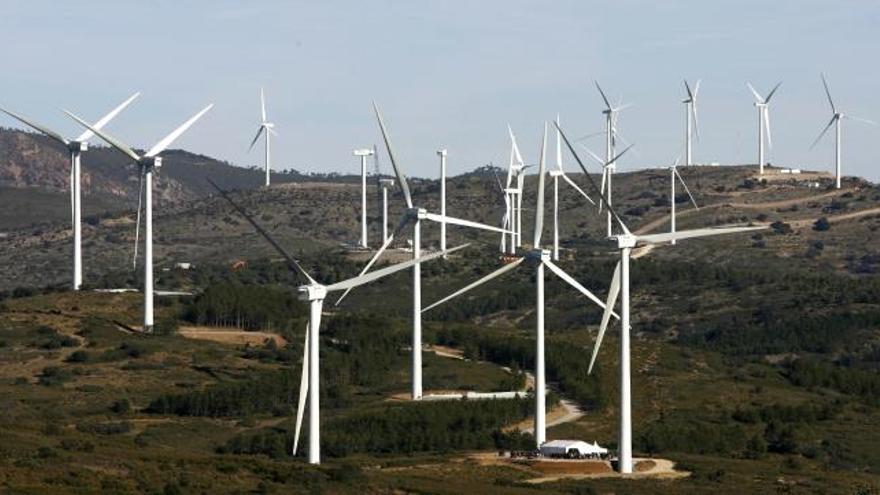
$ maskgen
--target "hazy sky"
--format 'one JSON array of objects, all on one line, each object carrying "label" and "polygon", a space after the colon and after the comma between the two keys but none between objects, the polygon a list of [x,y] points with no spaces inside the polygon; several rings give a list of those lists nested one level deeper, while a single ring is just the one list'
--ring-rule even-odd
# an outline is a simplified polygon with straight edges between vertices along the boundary
[{"label": "hazy sky", "polygon": [[[490,162],[507,165],[506,123],[512,124],[528,162],[536,161],[542,122],[561,112],[563,125],[572,136],[602,129],[601,100],[592,83],[597,78],[612,98],[634,103],[621,116],[621,133],[639,149],[619,166],[622,170],[670,163],[683,147],[682,77],[703,79],[699,109],[702,140],[694,147],[697,162],[751,163],[756,160],[756,113],[746,80],[765,92],[780,79],[784,82],[771,107],[774,147],[768,159],[780,165],[828,169],[834,156],[831,135],[810,152],[809,146],[831,116],[818,73],[826,71],[837,106],[855,115],[880,121],[880,70],[876,64],[880,42],[880,2],[866,0],[704,1],[376,1],[245,2],[219,1],[55,2],[35,0],[4,0],[0,24],[3,76],[0,80],[0,103],[72,134],[78,129],[58,111],[62,106],[93,120],[137,89],[143,95],[107,129],[133,146],[148,147],[208,102],[217,103],[214,109],[175,145],[243,165],[263,164],[260,150],[246,151],[259,120],[259,86],[266,87],[270,115],[280,135],[272,144],[276,166],[307,171],[358,171],[351,149],[380,142],[369,101],[378,100],[404,167],[410,175],[436,176],[438,147],[448,146],[450,173],[459,173]],[[847,120],[844,130],[844,172],[879,179],[880,128]],[[0,126],[17,125],[3,116]],[[588,142],[599,152],[600,140]]]}]

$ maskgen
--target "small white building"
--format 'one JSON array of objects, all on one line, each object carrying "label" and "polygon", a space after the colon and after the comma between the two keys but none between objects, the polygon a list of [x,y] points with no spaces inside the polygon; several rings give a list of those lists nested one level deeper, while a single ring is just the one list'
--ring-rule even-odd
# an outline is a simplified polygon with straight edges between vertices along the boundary
[{"label": "small white building", "polygon": [[599,446],[596,442],[590,443],[578,440],[552,440],[541,445],[540,450],[541,455],[545,457],[564,458],[604,458],[608,456],[608,449]]}]

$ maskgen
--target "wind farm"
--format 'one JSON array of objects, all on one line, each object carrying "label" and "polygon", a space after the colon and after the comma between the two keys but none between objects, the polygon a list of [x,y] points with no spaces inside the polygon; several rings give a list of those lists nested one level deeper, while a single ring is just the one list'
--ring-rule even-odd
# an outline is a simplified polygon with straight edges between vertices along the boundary
[{"label": "wind farm", "polygon": [[[876,176],[875,73],[838,53],[865,54],[872,10],[861,6],[834,16],[817,6],[777,6],[753,20],[724,5],[657,6],[649,21],[614,4],[602,7],[603,21],[584,32],[589,10],[581,6],[436,5],[391,6],[380,12],[361,7],[221,4],[114,8],[132,22],[108,44],[95,28],[111,12],[65,12],[65,25],[42,26],[39,5],[15,6],[4,37],[23,36],[0,88],[0,481],[9,493],[500,493],[597,494],[880,493],[880,337],[880,176]],[[152,76],[56,59],[52,68],[34,63],[58,35],[75,51],[86,42],[102,60],[147,60]],[[826,48],[810,45],[808,11],[851,22]],[[759,42],[718,22],[748,22],[765,34]],[[785,14],[787,33],[766,29]],[[557,27],[533,37],[535,21]],[[141,149],[122,135],[155,145]],[[141,36],[158,25],[165,36]]]}]

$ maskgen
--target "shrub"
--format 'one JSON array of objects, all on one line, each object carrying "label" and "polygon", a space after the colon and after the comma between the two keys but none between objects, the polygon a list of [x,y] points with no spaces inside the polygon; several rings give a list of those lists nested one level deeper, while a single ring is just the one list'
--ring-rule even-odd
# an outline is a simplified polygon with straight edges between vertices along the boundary
[{"label": "shrub", "polygon": [[39,384],[46,386],[59,386],[73,379],[73,375],[70,370],[61,367],[51,366],[43,369],[42,373],[39,378]]},{"label": "shrub", "polygon": [[822,217],[815,221],[813,226],[813,230],[818,231],[826,231],[830,229],[830,223],[826,217]]}]

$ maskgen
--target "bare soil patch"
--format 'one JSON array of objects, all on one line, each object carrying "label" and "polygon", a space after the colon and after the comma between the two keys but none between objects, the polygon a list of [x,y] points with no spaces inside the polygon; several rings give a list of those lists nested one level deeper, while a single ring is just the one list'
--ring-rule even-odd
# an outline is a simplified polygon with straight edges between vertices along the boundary
[{"label": "bare soil patch", "polygon": [[181,336],[192,339],[203,340],[207,340],[230,345],[264,345],[271,340],[279,347],[283,347],[287,343],[285,339],[279,335],[273,333],[256,331],[221,329],[211,327],[189,326],[179,328],[178,332]]}]

